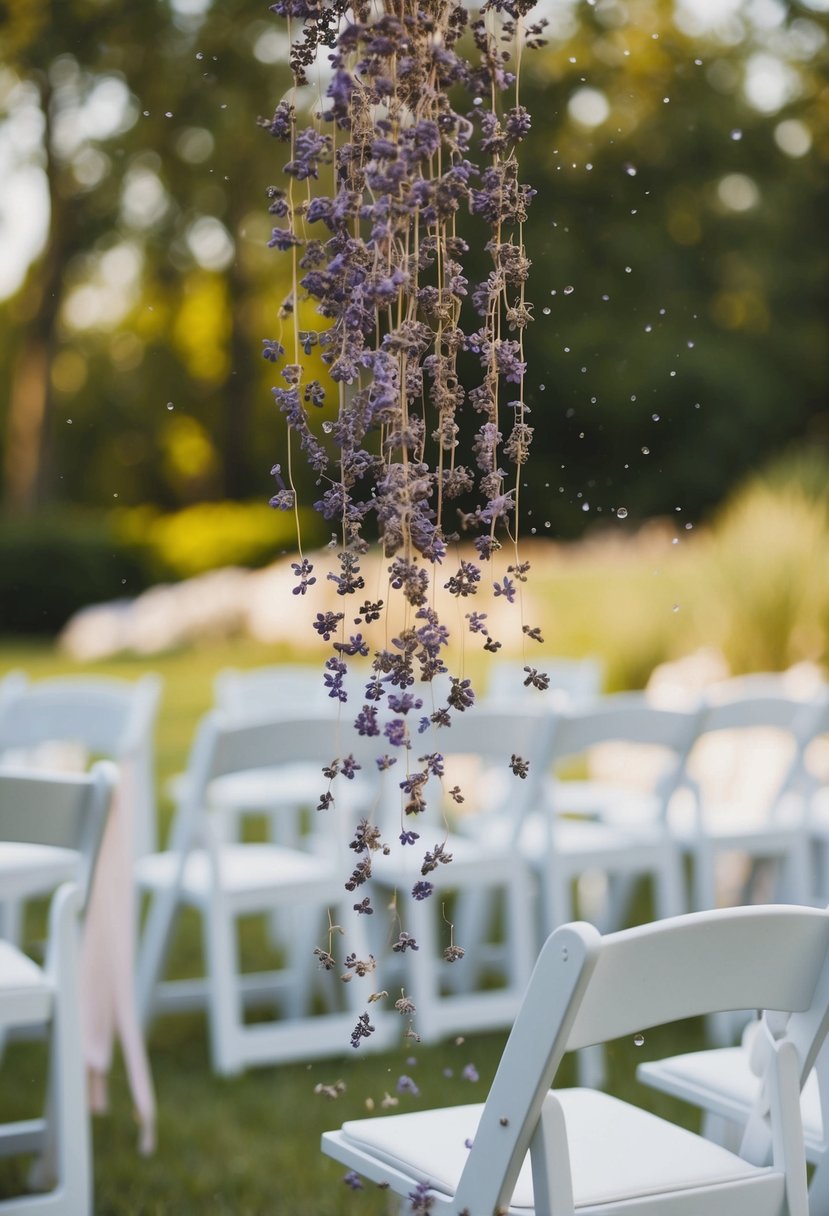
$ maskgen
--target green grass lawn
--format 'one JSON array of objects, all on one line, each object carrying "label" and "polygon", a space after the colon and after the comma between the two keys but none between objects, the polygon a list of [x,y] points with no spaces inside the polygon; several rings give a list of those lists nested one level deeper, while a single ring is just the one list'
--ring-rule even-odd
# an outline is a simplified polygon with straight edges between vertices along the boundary
[{"label": "green grass lawn", "polygon": [[[118,1060],[111,1077],[111,1111],[94,1121],[96,1216],[187,1216],[191,1213],[292,1216],[380,1216],[395,1209],[388,1195],[368,1183],[362,1191],[351,1191],[342,1181],[345,1170],[319,1153],[320,1132],[367,1113],[370,1102],[379,1111],[385,1094],[395,1095],[396,1078],[405,1073],[416,1081],[420,1094],[400,1094],[398,1110],[483,1101],[506,1035],[479,1035],[433,1047],[401,1042],[399,1050],[378,1056],[345,1046],[342,1059],[261,1069],[235,1079],[217,1079],[209,1070],[205,1019],[194,1014],[157,1021],[149,1045],[159,1105],[158,1150],[154,1157],[142,1160],[136,1153],[136,1133],[125,1078]],[[271,648],[236,640],[230,643],[154,657],[151,662],[128,657],[87,666],[70,662],[45,643],[0,643],[0,675],[15,667],[24,668],[32,678],[83,671],[133,678],[149,668],[160,673],[166,683],[159,721],[157,757],[160,789],[170,775],[183,769],[198,716],[211,704],[213,675],[223,666],[252,666],[288,657]],[[641,1100],[656,1111],[675,1110],[675,1104],[635,1085],[634,1066],[644,1059],[703,1045],[699,1022],[649,1033],[642,1048],[627,1040],[611,1045],[608,1055],[609,1086],[615,1094]],[[7,1049],[0,1078],[0,1119],[36,1114],[42,1096],[44,1053],[39,1045],[13,1044]],[[0,1197],[16,1192],[26,1163],[7,1162],[0,1165]],[[177,957],[198,954],[197,924],[185,922],[178,940]],[[315,1085],[344,1081],[346,1089],[336,1101],[315,1093]],[[465,1065],[473,1063],[480,1077],[476,1083],[461,1079]],[[695,1113],[679,1112],[687,1126],[696,1127]],[[573,1068],[568,1061],[561,1083],[573,1083]],[[170,808],[162,801],[160,813],[166,826]]]}]

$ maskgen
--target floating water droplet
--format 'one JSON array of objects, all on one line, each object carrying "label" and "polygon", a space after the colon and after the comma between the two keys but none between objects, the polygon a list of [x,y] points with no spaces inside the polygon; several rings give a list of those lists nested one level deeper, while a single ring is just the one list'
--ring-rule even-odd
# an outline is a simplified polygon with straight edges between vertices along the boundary
[{"label": "floating water droplet", "polygon": [[548,529],[551,527],[551,521],[547,520],[544,524],[544,527]]},{"label": "floating water droplet", "polygon": [[691,340],[687,340],[687,345],[688,349],[692,349],[695,347],[695,343]]},{"label": "floating water droplet", "polygon": [[539,385],[539,391],[545,391],[546,387],[547,386],[543,383]]},{"label": "floating water droplet", "polygon": [[733,129],[730,133],[731,140],[736,142],[741,140],[743,134],[742,130],[738,129]]},{"label": "floating water droplet", "polygon": [[641,449],[642,454],[646,456],[650,454],[650,450],[648,446],[643,446]]},{"label": "floating water droplet", "polygon": [[620,507],[616,510],[616,514],[619,519],[625,519],[628,515],[628,509],[624,507]]},{"label": "floating water droplet", "polygon": [[563,290],[565,295],[569,295],[573,293],[575,289],[572,285],[567,285],[569,286],[565,286]]},{"label": "floating water droplet", "polygon": [[66,421],[68,425],[71,425],[73,421],[71,418],[67,418]]},{"label": "floating water droplet", "polygon": [[581,508],[583,512],[588,512],[590,508],[590,504],[585,502],[582,506],[582,508]]},{"label": "floating water droplet", "polygon": [[166,111],[164,116],[169,119],[173,117],[173,112],[169,111]]},{"label": "floating water droplet", "polygon": [[166,407],[168,411],[172,411],[174,408],[174,403],[170,401],[168,401]]},{"label": "floating water droplet", "polygon": [[644,331],[647,333],[651,333],[653,329],[652,325],[649,324],[644,327]]},{"label": "floating water droplet", "polygon": [[150,112],[149,110],[144,110],[142,115],[149,118]]},{"label": "floating water droplet", "polygon": [[640,1047],[644,1045],[645,1039],[643,1034],[639,1033],[634,1036],[633,1042],[636,1047]]},{"label": "floating water droplet", "polygon": [[676,537],[671,539],[673,540],[671,541],[672,545],[678,545],[679,541]]},{"label": "floating water droplet", "polygon": [[634,177],[637,175],[637,171],[636,167],[631,164],[625,164],[624,169],[625,173],[629,176]]},{"label": "floating water droplet", "polygon": [[672,611],[677,614],[680,610],[680,606],[679,604],[675,604],[672,607]]},{"label": "floating water droplet", "polygon": [[656,413],[655,413],[651,415],[653,423],[654,422],[659,422],[660,420],[660,415]]},{"label": "floating water droplet", "polygon": [[629,266],[625,266],[625,273],[632,273],[632,268]]},{"label": "floating water droplet", "polygon": [[480,106],[483,104],[483,100],[480,96],[473,99],[473,106]]},{"label": "floating water droplet", "polygon": [[122,578],[121,580],[121,584],[124,585],[126,584],[126,578]]},{"label": "floating water droplet", "polygon": [[203,52],[197,52],[195,57],[197,61],[202,61],[205,57]]},{"label": "floating water droplet", "polygon": [[549,306],[546,306],[542,309],[543,315],[548,316],[551,314],[551,310]]},{"label": "floating water droplet", "polygon": [[333,422],[329,421],[325,421],[322,425],[322,429],[326,434],[330,434],[333,429]]}]

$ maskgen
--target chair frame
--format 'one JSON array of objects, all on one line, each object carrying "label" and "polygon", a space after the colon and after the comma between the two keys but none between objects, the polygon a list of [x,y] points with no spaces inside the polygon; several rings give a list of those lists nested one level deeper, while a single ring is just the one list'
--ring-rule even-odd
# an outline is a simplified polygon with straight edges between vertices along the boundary
[{"label": "chair frame", "polygon": [[[349,924],[349,945],[361,940],[361,919],[351,912],[354,898],[344,890],[346,811],[333,821],[330,857],[275,845],[247,845],[228,841],[221,808],[211,806],[210,784],[228,775],[309,761],[325,764],[342,752],[342,728],[338,722],[317,717],[289,721],[270,718],[236,724],[216,710],[203,717],[195,738],[181,800],[174,816],[167,853],[142,859],[137,870],[139,885],[152,896],[140,943],[138,963],[138,1001],[145,1029],[156,1014],[207,1007],[212,1065],[222,1075],[235,1075],[246,1067],[339,1054],[348,1043],[358,1013],[365,1007],[364,979],[343,985],[345,1009],[309,1017],[303,1016],[317,968],[313,953],[318,926],[307,916],[296,922],[288,965],[282,970],[251,974],[240,973],[235,922],[242,914],[289,912],[303,905],[321,912],[335,908],[333,923]],[[163,973],[178,908],[185,904],[201,914],[206,975],[198,980],[164,980]],[[256,850],[270,864],[278,865],[278,878],[234,892],[222,883],[223,857],[254,857]],[[246,1025],[243,1012],[248,1004],[280,1002],[288,1016],[279,1021]],[[368,1049],[388,1045],[392,1021],[379,1018]],[[188,866],[195,862],[206,866],[207,881],[201,888],[188,881]],[[171,877],[153,878],[153,866],[170,858]],[[359,740],[349,738],[347,751],[360,752]],[[285,869],[293,861],[300,867],[296,879]]]},{"label": "chair frame", "polygon": [[[418,1192],[437,1209],[477,1216],[509,1211],[518,1173],[528,1152],[532,1162],[535,1216],[574,1216],[574,1201],[568,1165],[570,1155],[563,1111],[567,1092],[550,1090],[564,1053],[686,1017],[751,1006],[791,1010],[783,1036],[766,1036],[765,1102],[754,1111],[754,1135],[743,1159],[754,1167],[742,1179],[666,1191],[577,1208],[581,1216],[662,1216],[706,1212],[707,1216],[751,1216],[766,1187],[780,1187],[765,1205],[782,1202],[786,1216],[808,1216],[808,1201],[799,1094],[829,1026],[829,912],[811,908],[758,906],[690,914],[602,937],[593,926],[577,922],[554,931],[544,946],[473,1135],[474,1139],[453,1194],[430,1188],[421,1173],[404,1168],[412,1137],[396,1151],[397,1165],[361,1146],[358,1136],[367,1119],[323,1135],[322,1151],[402,1195]],[[398,1115],[400,1136],[421,1116]],[[455,1108],[461,1126],[467,1112],[474,1125],[479,1108]]]}]

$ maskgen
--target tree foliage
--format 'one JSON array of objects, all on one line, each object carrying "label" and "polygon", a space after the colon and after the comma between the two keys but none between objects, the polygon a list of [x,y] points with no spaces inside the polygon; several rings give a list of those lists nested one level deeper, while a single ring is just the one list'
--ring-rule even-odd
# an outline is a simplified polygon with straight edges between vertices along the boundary
[{"label": "tree foliage", "polygon": [[[829,157],[829,18],[816,4],[747,1],[706,31],[666,0],[585,0],[553,6],[550,44],[523,67],[522,95],[535,120],[525,154],[526,176],[538,190],[526,232],[536,317],[527,334],[528,392],[536,441],[523,498],[526,532],[570,536],[622,509],[630,520],[668,512],[692,523],[719,501],[742,473],[797,438],[823,443],[827,436],[827,161]],[[5,5],[1,34],[0,140],[39,120],[43,135],[25,156],[41,167],[50,205],[48,239],[18,291],[0,306],[0,410],[7,508],[20,510],[50,502],[180,504],[223,495],[266,498],[277,427],[261,347],[287,289],[278,260],[268,253],[267,187],[275,174],[275,148],[255,122],[282,98],[289,80],[275,20],[262,0],[214,0],[202,9],[158,0],[16,0]]]}]

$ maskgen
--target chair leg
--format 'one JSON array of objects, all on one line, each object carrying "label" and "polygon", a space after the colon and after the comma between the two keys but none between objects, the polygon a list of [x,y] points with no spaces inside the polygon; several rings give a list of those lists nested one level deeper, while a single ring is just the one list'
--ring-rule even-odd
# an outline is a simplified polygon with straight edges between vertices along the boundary
[{"label": "chair leg", "polygon": [[136,983],[137,1001],[140,1023],[145,1036],[152,1020],[155,992],[163,972],[178,908],[178,890],[173,885],[153,894],[150,907],[141,937],[136,964]]},{"label": "chair leg", "polygon": [[[46,1129],[42,1156],[32,1171],[39,1186],[57,1182],[60,1210],[81,1216],[90,1216],[92,1209],[91,1135],[87,1102],[80,1015],[78,899],[77,888],[66,886],[59,890],[52,902],[46,969],[55,984],[55,1003],[51,1027]],[[49,1198],[44,1196],[44,1207]]]},{"label": "chair leg", "polygon": [[664,919],[682,914],[687,910],[684,889],[684,879],[681,854],[678,849],[672,848],[654,876],[654,911],[658,919]]},{"label": "chair leg", "polygon": [[241,998],[238,986],[239,964],[236,920],[215,894],[203,917],[203,941],[208,983],[208,1016],[212,1066],[218,1074],[226,1076],[238,1075],[244,1069],[244,1029]]}]

